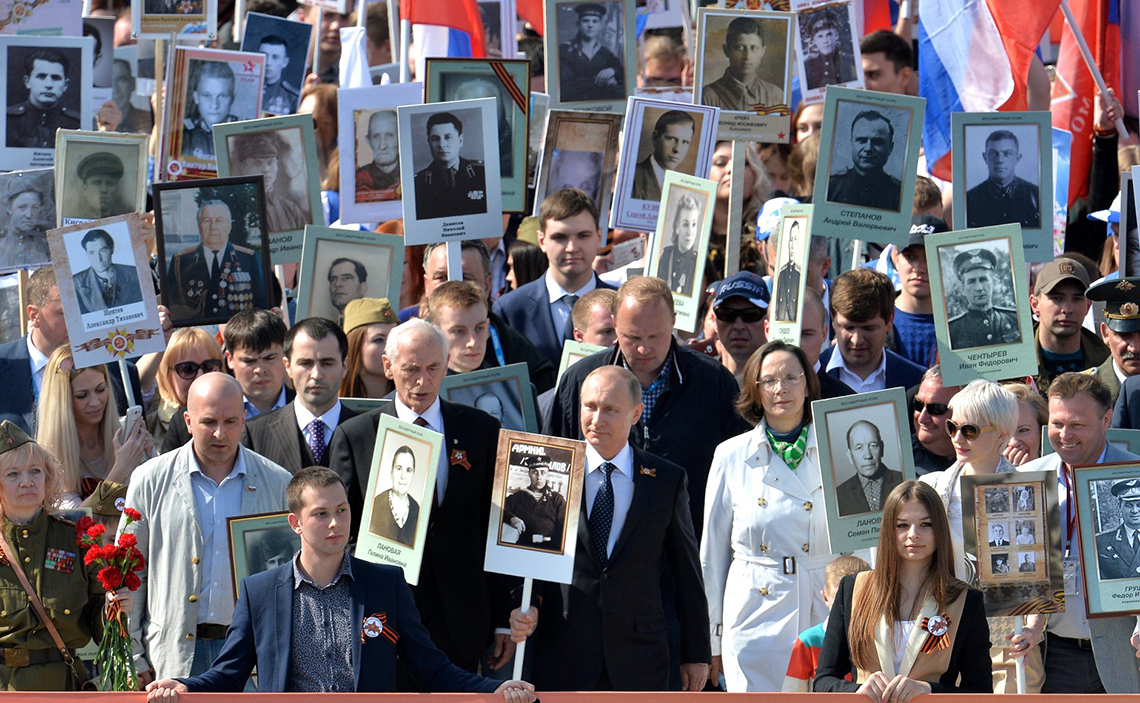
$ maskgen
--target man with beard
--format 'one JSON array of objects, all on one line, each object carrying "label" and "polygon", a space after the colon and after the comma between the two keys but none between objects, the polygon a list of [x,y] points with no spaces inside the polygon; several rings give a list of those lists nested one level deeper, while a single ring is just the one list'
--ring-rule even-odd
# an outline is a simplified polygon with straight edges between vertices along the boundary
[{"label": "man with beard", "polygon": [[829,177],[827,201],[875,208],[899,212],[901,199],[901,181],[883,170],[893,151],[895,134],[893,125],[883,114],[875,110],[865,110],[857,114],[851,125],[851,137],[850,146],[852,166],[844,171]]},{"label": "man with beard", "polygon": [[234,98],[235,75],[229,64],[221,61],[202,61],[198,74],[196,84],[190,92],[192,101],[197,107],[198,115],[196,119],[188,118],[184,120],[181,151],[182,155],[213,162],[216,157],[212,130],[215,124],[239,121],[238,117],[230,113]]},{"label": "man with beard", "polygon": [[141,301],[142,297],[137,270],[131,266],[111,263],[114,250],[114,240],[105,229],[93,229],[83,236],[82,243],[90,262],[90,266],[74,276],[74,283],[81,314],[85,314],[123,306]]},{"label": "man with beard", "polygon": [[276,188],[282,182],[280,168],[281,147],[274,135],[269,132],[247,135],[236,135],[230,148],[234,158],[233,171],[235,175],[262,175],[264,180],[265,202],[268,228],[271,233],[300,229],[310,223],[302,208],[290,198],[286,187]]},{"label": "man with beard", "polygon": [[839,516],[845,516],[881,511],[886,496],[904,480],[902,473],[888,468],[882,461],[884,446],[878,427],[870,422],[861,420],[854,423],[847,432],[847,456],[857,473],[836,488]]},{"label": "man with beard", "polygon": [[358,203],[397,199],[398,195],[397,188],[400,184],[398,125],[395,111],[385,109],[374,112],[369,119],[366,140],[372,152],[372,161],[357,169],[355,173],[356,197]]},{"label": "man with beard", "polygon": [[652,133],[653,152],[637,164],[634,175],[632,193],[632,198],[657,202],[661,197],[661,187],[667,170],[677,170],[687,155],[695,132],[695,122],[691,115],[680,110],[669,110],[658,119]]},{"label": "man with beard", "polygon": [[701,97],[702,104],[728,110],[749,111],[762,107],[774,107],[784,104],[783,89],[761,78],[759,72],[766,50],[766,41],[762,27],[754,18],[740,17],[729,23],[723,50],[729,64],[722,76],[704,87]]},{"label": "man with beard", "polygon": [[34,148],[53,149],[57,129],[80,129],[80,117],[77,112],[61,104],[69,84],[70,62],[61,52],[48,48],[39,48],[27,55],[23,62],[23,83],[28,92],[28,99],[7,108],[7,136],[6,145],[11,148]]},{"label": "man with beard", "polygon": [[120,186],[125,171],[123,163],[118,156],[107,152],[97,152],[84,157],[76,168],[81,184],[75,205],[65,211],[65,217],[87,220],[99,219],[132,212],[134,208],[124,199]]},{"label": "man with beard", "polygon": [[1134,280],[1110,280],[1091,286],[1085,294],[1089,301],[1105,301],[1105,320],[1100,323],[1101,336],[1109,350],[1110,356],[1100,366],[1088,369],[1086,373],[1096,374],[1112,393],[1114,404],[1120,395],[1122,385],[1128,378],[1140,374],[1140,289]]},{"label": "man with beard", "polygon": [[262,105],[262,113],[272,115],[287,115],[295,113],[299,102],[299,90],[283,78],[283,72],[290,62],[285,40],[278,35],[267,35],[260,40],[258,51],[266,56]]},{"label": "man with beard", "polygon": [[54,225],[50,210],[45,207],[45,198],[42,192],[34,186],[31,178],[14,178],[8,181],[4,204],[7,220],[0,232],[0,268],[29,268],[49,264],[51,259],[45,232]]},{"label": "man with beard", "polygon": [[1045,392],[1052,380],[1067,371],[1078,372],[1101,364],[1111,357],[1109,350],[1096,334],[1082,326],[1092,304],[1085,294],[1089,284],[1088,275],[1084,267],[1073,259],[1059,257],[1039,271],[1030,299],[1031,309],[1039,321],[1034,331],[1036,340],[1038,371],[1034,379],[1040,392]]},{"label": "man with beard", "polygon": [[566,514],[566,500],[548,483],[549,460],[541,457],[530,456],[524,458],[523,463],[527,470],[530,482],[528,486],[518,490],[506,497],[504,523],[513,527],[520,532],[517,545],[555,552],[562,552],[564,526]]},{"label": "man with beard", "polygon": [[948,327],[950,345],[954,350],[1018,342],[1022,339],[1016,310],[993,306],[993,272],[997,265],[997,258],[990,250],[980,248],[959,253],[954,260],[954,268],[961,283],[967,306],[966,311],[949,320]]},{"label": "man with beard", "polygon": [[367,271],[363,264],[358,261],[342,257],[333,261],[330,267],[328,277],[330,299],[340,315],[344,315],[344,309],[350,301],[365,297],[367,290]]}]

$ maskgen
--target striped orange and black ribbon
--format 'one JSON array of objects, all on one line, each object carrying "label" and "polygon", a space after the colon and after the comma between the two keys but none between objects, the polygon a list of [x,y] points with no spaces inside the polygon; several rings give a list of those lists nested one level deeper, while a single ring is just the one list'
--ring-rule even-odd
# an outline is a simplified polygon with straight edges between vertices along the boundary
[{"label": "striped orange and black ribbon", "polygon": [[505,66],[502,62],[492,61],[490,64],[492,69],[511,97],[518,107],[523,111],[524,115],[527,114],[529,107],[527,97],[522,89],[517,85]]},{"label": "striped orange and black ribbon", "polygon": [[386,613],[382,612],[380,613],[375,613],[365,618],[362,624],[361,635],[361,643],[365,642],[368,620],[374,618],[380,621],[381,625],[381,629],[379,635],[383,637],[395,646],[399,638],[398,633],[387,625],[386,620]]},{"label": "striped orange and black ribbon", "polygon": [[946,630],[942,635],[936,635],[929,632],[928,626],[931,618],[924,618],[921,624],[921,628],[928,631],[929,634],[922,646],[920,651],[924,654],[928,654],[934,651],[944,649],[949,646],[949,627],[952,621],[944,615],[939,617],[945,622]]}]

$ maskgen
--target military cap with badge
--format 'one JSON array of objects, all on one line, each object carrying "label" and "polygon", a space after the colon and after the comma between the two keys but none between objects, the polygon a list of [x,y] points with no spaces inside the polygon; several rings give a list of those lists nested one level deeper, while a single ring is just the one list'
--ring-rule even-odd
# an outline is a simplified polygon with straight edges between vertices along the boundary
[{"label": "military cap with badge", "polygon": [[1120,334],[1127,334],[1140,331],[1140,278],[1124,278],[1104,281],[1090,287],[1084,295],[1091,301],[1100,301],[1105,303],[1105,323],[1108,328]]}]

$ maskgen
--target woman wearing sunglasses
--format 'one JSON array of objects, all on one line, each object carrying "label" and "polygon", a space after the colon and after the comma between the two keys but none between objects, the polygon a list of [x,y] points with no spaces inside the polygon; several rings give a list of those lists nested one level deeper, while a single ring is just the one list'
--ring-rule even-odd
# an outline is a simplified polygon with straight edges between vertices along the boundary
[{"label": "woman wearing sunglasses", "polygon": [[171,336],[157,371],[158,395],[147,414],[147,424],[154,436],[157,444],[161,446],[171,422],[184,422],[183,417],[189,387],[199,375],[222,370],[222,352],[216,338],[201,328],[187,327],[176,330]]},{"label": "woman wearing sunglasses", "polygon": [[990,638],[982,594],[955,576],[956,552],[952,544],[950,523],[939,495],[926,484],[908,480],[892,490],[885,500],[875,569],[842,579],[831,611],[813,685],[816,692],[859,692],[877,703],[903,703],[926,693],[990,693],[992,677],[987,652]]},{"label": "woman wearing sunglasses", "polygon": [[710,613],[713,659],[710,677],[715,685],[722,670],[729,691],[781,691],[790,656],[789,644],[801,632],[826,618],[828,610],[822,596],[825,566],[834,558],[828,549],[819,454],[811,424],[811,402],[819,398],[819,381],[802,349],[775,340],[758,349],[745,364],[743,385],[736,407],[741,416],[757,425],[753,430],[721,443],[716,450],[708,479],[704,517],[705,526],[700,553]]},{"label": "woman wearing sunglasses", "polygon": [[[974,380],[949,400],[950,416],[945,425],[955,450],[956,460],[947,470],[924,475],[919,480],[932,486],[941,498],[948,514],[955,553],[963,556],[954,563],[958,577],[970,584],[975,582],[979,555],[964,552],[961,482],[961,476],[1015,472],[1014,466],[1004,455],[1010,438],[1017,428],[1019,415],[1018,400],[1014,394],[992,381]],[[993,691],[997,693],[1016,693],[1015,664],[1006,635],[1013,632],[1013,619],[1008,617],[989,618],[989,626],[995,645],[990,651],[993,675]],[[1028,693],[1039,693],[1043,682],[1043,663],[1040,650],[1036,649],[1025,657]],[[1010,549],[1007,539],[1005,545],[990,548],[991,556],[1000,555],[1000,549]]]},{"label": "woman wearing sunglasses", "polygon": [[1039,458],[1042,438],[1042,428],[1048,423],[1048,407],[1044,398],[1026,384],[1018,383],[1007,383],[1002,386],[1017,398],[1019,410],[1018,424],[1004,451],[1005,457],[1015,466],[1020,466],[1029,461]]}]

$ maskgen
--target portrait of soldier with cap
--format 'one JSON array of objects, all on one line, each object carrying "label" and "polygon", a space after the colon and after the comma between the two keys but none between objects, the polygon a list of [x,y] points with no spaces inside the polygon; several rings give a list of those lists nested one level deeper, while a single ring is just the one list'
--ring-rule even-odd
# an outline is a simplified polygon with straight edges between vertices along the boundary
[{"label": "portrait of soldier with cap", "polygon": [[10,148],[27,148],[54,149],[56,129],[80,130],[80,112],[64,103],[74,69],[79,70],[65,54],[70,53],[79,54],[77,50],[46,48],[33,48],[20,59],[16,50],[31,47],[10,47],[8,54],[9,61],[6,121],[6,146]]},{"label": "portrait of soldier with cap", "polygon": [[[264,180],[265,201],[269,232],[274,233],[300,229],[312,222],[308,212],[308,197],[295,199],[288,186],[284,157],[288,157],[288,148],[273,132],[253,133],[229,136],[228,145],[230,156],[231,172],[236,176],[262,175]],[[304,170],[297,162],[295,171],[304,179]]]},{"label": "portrait of soldier with cap", "polygon": [[265,55],[264,83],[262,101],[262,113],[270,115],[288,115],[296,112],[299,102],[299,89],[284,78],[284,72],[290,62],[286,41],[283,37],[273,34],[262,36],[256,51]]},{"label": "portrait of soldier with cap", "polygon": [[966,195],[966,209],[967,227],[971,228],[1019,222],[1023,228],[1039,228],[1041,224],[1039,186],[1017,176],[1017,168],[1022,159],[1019,138],[1009,129],[997,129],[987,135],[982,156],[988,172],[986,180],[968,189]]},{"label": "portrait of soldier with cap", "polygon": [[700,278],[704,272],[703,261],[698,261],[702,225],[704,218],[705,205],[693,193],[683,193],[675,202],[672,208],[672,230],[667,245],[663,247],[657,269],[657,276],[666,282],[674,293],[687,297],[692,296],[694,288],[694,280]]},{"label": "portrait of soldier with cap", "polygon": [[518,531],[517,546],[561,553],[563,548],[567,503],[565,497],[550,484],[550,462],[546,457],[526,456],[519,462],[527,471],[529,483],[507,496],[504,502],[503,522]]},{"label": "portrait of soldier with cap", "polygon": [[365,141],[371,151],[371,160],[355,170],[356,200],[357,204],[400,199],[400,188],[399,145],[397,115],[395,109],[379,109],[368,117]]},{"label": "portrait of soldier with cap", "polygon": [[1113,403],[1118,399],[1123,384],[1126,379],[1140,374],[1140,278],[1124,278],[1107,280],[1092,286],[1084,293],[1087,300],[1104,302],[1104,319],[1100,324],[1100,335],[1110,353],[1109,358],[1099,365],[1085,371],[1096,376],[1111,390]]},{"label": "portrait of soldier with cap", "polygon": [[997,256],[989,249],[979,247],[962,251],[955,256],[953,262],[954,271],[960,282],[962,295],[965,299],[965,310],[948,320],[948,332],[950,347],[955,350],[1000,344],[1021,342],[1022,337],[1016,309],[994,305],[994,277],[997,266]]},{"label": "portrait of soldier with cap", "polygon": [[461,155],[464,144],[464,125],[456,115],[449,112],[437,112],[427,118],[426,135],[432,159],[427,167],[415,173],[414,178],[416,216],[419,220],[487,213],[484,161],[468,159]]},{"label": "portrait of soldier with cap", "polygon": [[74,286],[81,314],[93,313],[141,302],[142,296],[137,267],[113,263],[115,244],[112,234],[104,229],[93,229],[84,233],[80,243],[86,253],[89,266],[73,276]]},{"label": "portrait of soldier with cap", "polygon": [[[627,94],[622,60],[603,43],[608,7],[620,17],[622,2],[588,2],[572,5],[573,12],[576,16],[576,26],[573,38],[566,41],[561,41],[559,47],[559,94],[561,102],[574,102],[624,99]],[[571,34],[561,12],[558,30],[560,37]],[[622,37],[624,33],[619,25],[616,36]]]},{"label": "portrait of soldier with cap", "polygon": [[842,113],[836,120],[833,136],[833,164],[839,162],[834,157],[839,140],[850,138],[847,142],[851,165],[841,172],[829,176],[826,198],[828,202],[848,204],[900,212],[902,186],[900,179],[884,170],[895,148],[895,128],[887,114],[895,111],[886,108],[860,109],[850,124],[849,135],[841,122]]},{"label": "portrait of soldier with cap", "polygon": [[[76,170],[79,179],[78,188],[67,190],[69,197],[62,211],[62,217],[65,223],[69,220],[94,220],[128,213],[135,210],[122,188],[125,171],[124,162],[119,156],[108,151],[98,151],[86,155],[80,160]],[[136,158],[132,163],[137,164],[137,151]]]},{"label": "portrait of soldier with cap", "polygon": [[854,81],[857,77],[854,55],[850,45],[850,35],[841,40],[839,19],[834,8],[823,8],[815,11],[799,13],[801,33],[801,45],[805,54],[804,69],[806,89],[813,90],[836,84]]},{"label": "portrait of soldier with cap", "polygon": [[[1099,575],[1102,580],[1130,578],[1140,577],[1140,478],[1116,480],[1112,485],[1110,491],[1120,512],[1120,524],[1113,528],[1096,534],[1096,543]],[[1094,501],[1094,507],[1099,507],[1103,510],[1105,505],[1098,501]],[[1107,482],[1097,482],[1098,487]]]},{"label": "portrait of soldier with cap", "polygon": [[52,186],[50,174],[45,178],[36,178],[22,172],[19,177],[7,176],[4,197],[4,220],[0,228],[0,269],[36,268],[50,263],[51,259],[45,231],[55,227],[54,207],[49,201],[44,189],[50,190]]},{"label": "portrait of soldier with cap", "polygon": [[[213,161],[216,157],[212,130],[215,124],[238,121],[243,118],[231,113],[234,101],[235,75],[231,66],[225,61],[191,60],[191,66],[198,64],[196,80],[188,89],[190,101],[196,107],[196,116],[184,118],[182,134],[181,155],[203,160]],[[246,119],[252,119],[257,115],[249,115]]]},{"label": "portrait of soldier with cap", "polygon": [[[726,110],[753,111],[787,104],[783,88],[761,78],[761,70],[767,51],[768,38],[760,21],[749,17],[737,17],[728,22],[724,43],[719,49],[729,61],[721,77],[703,86],[700,103]],[[786,58],[778,52],[781,46],[774,43],[776,51],[768,61],[773,64]],[[706,62],[720,56],[708,56],[719,50],[706,41]],[[710,32],[716,19],[724,20],[715,16],[708,17]],[[778,74],[782,76],[787,74],[782,71]]]}]

